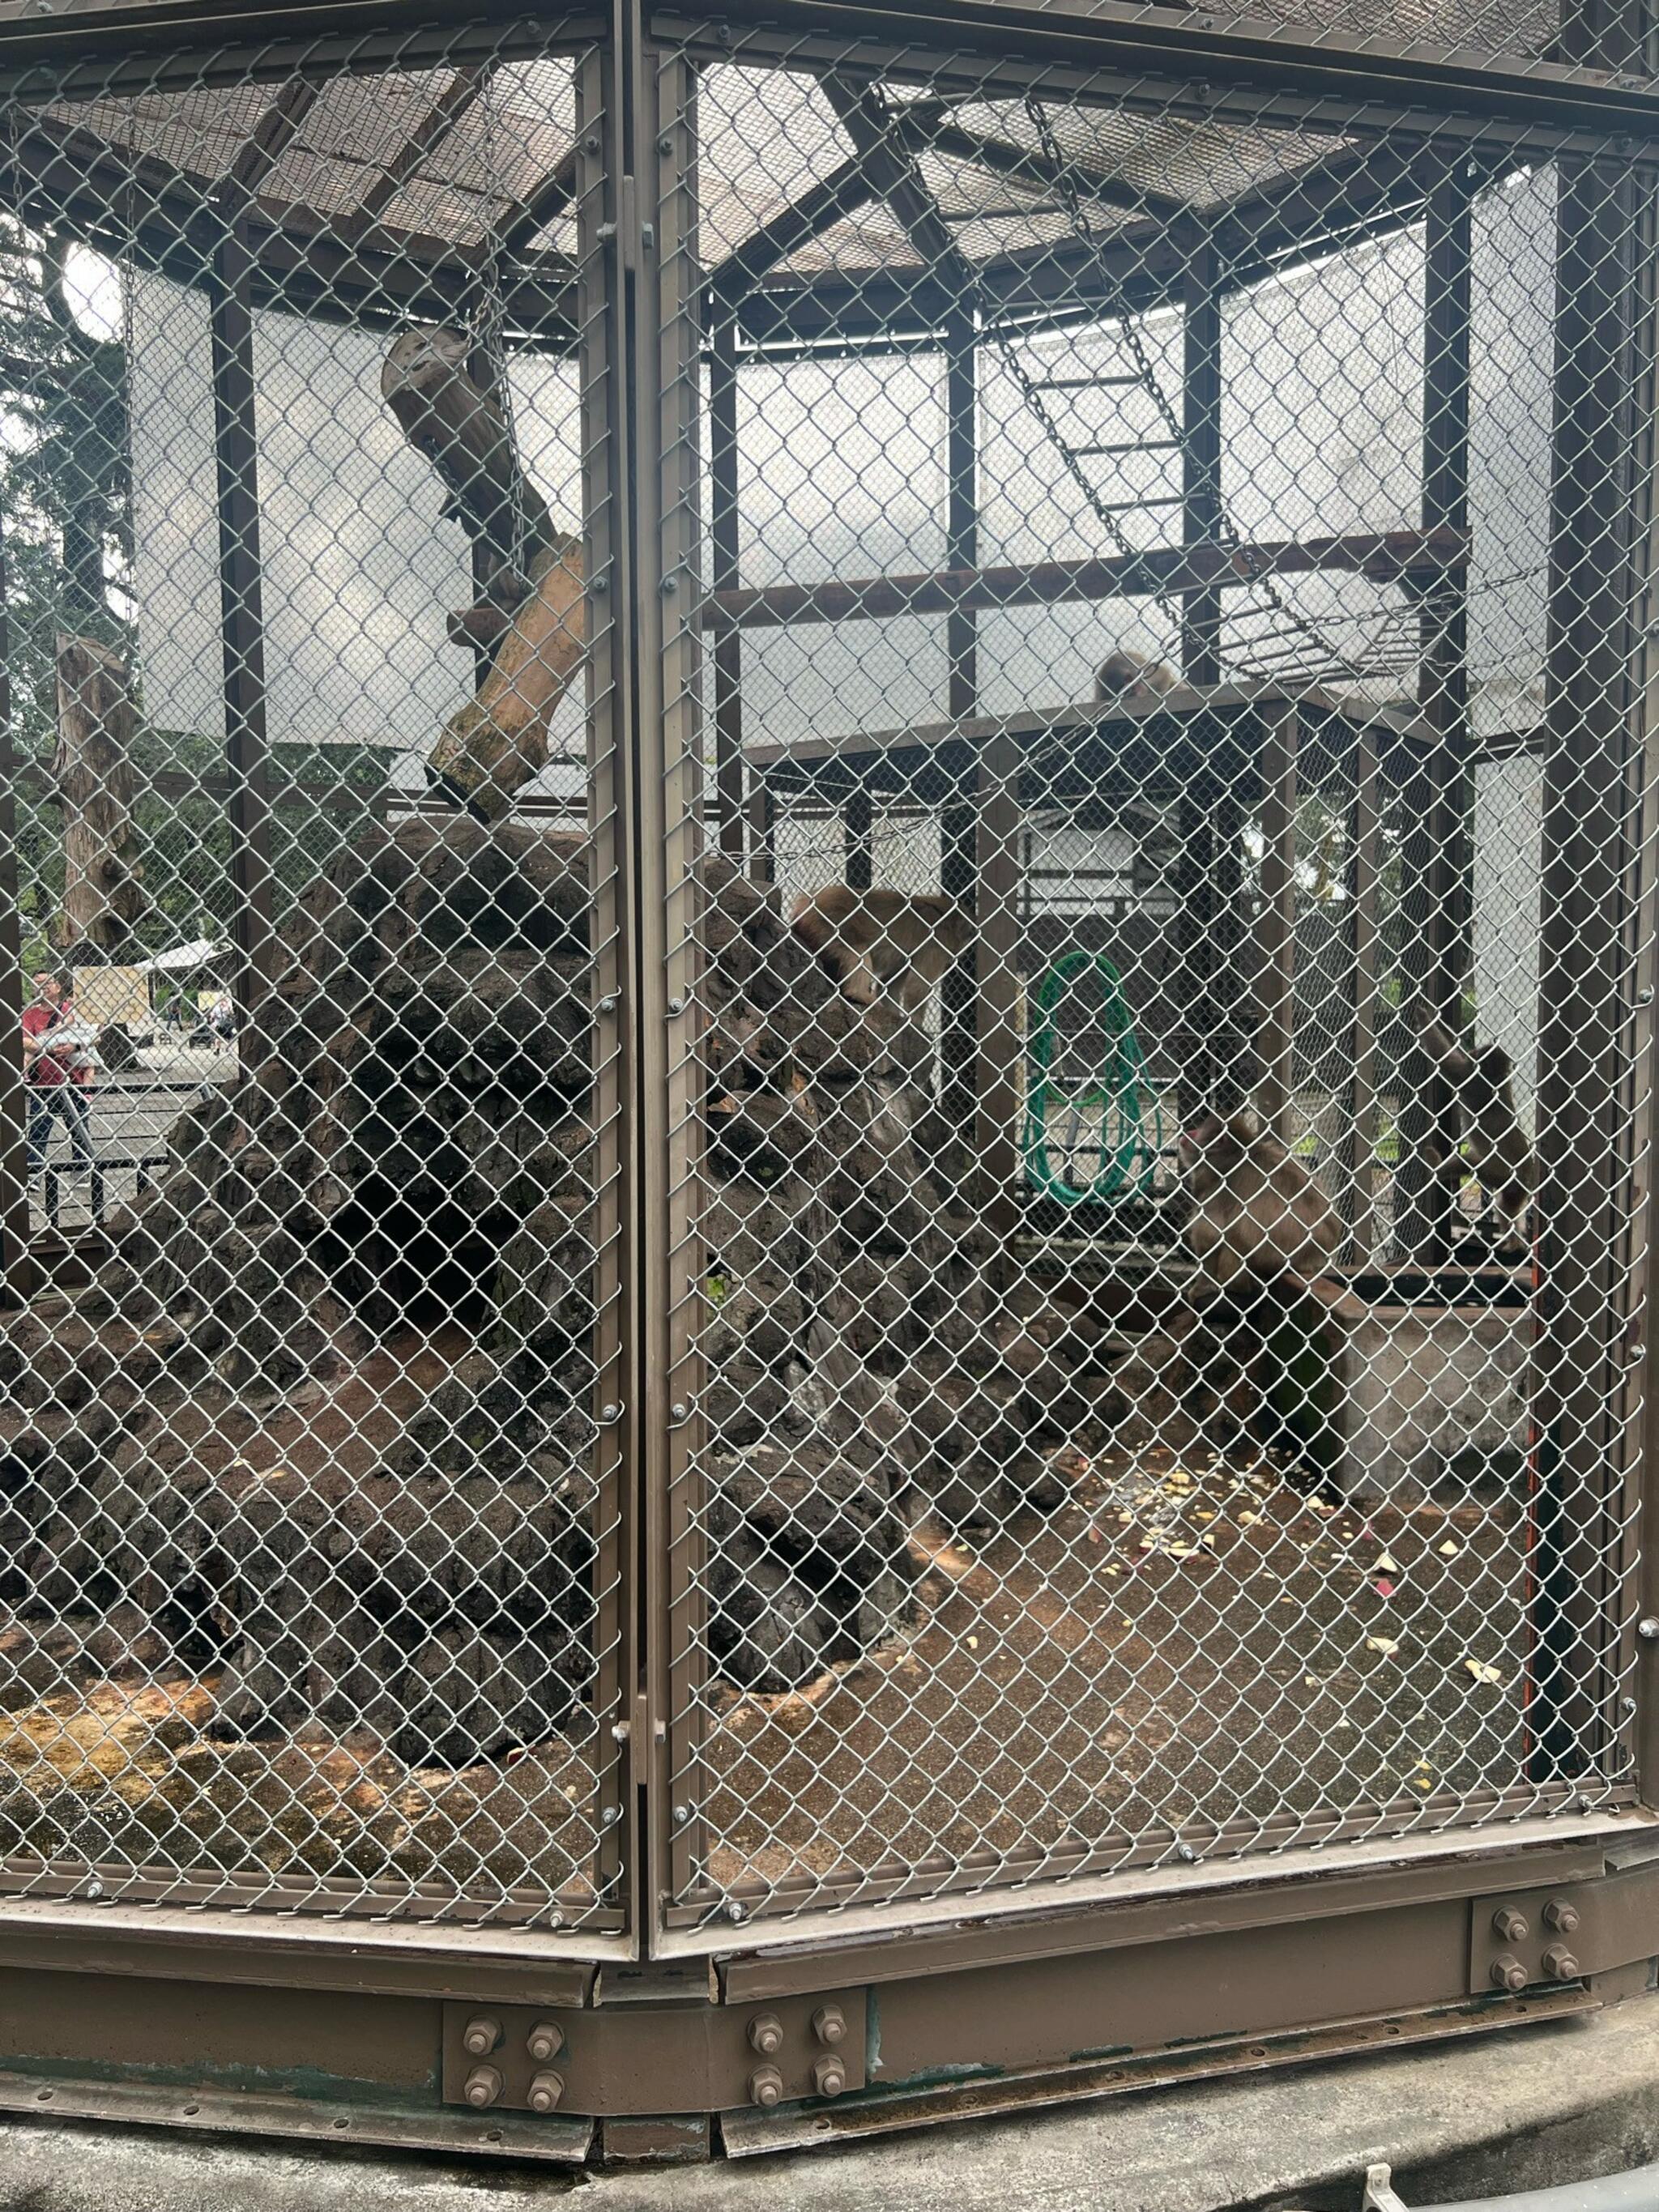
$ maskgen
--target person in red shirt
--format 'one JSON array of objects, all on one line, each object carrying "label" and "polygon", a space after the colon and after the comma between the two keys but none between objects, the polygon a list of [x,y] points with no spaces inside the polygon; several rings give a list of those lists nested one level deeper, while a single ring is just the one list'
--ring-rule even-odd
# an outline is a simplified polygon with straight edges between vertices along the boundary
[{"label": "person in red shirt", "polygon": [[93,1164],[88,1092],[93,1073],[76,1048],[50,1044],[51,1033],[75,1021],[75,1009],[62,977],[45,970],[33,977],[34,997],[21,1016],[27,1105],[27,1169],[31,1177],[44,1167],[52,1118],[62,1118],[69,1132],[72,1159],[77,1167],[90,1170]]}]

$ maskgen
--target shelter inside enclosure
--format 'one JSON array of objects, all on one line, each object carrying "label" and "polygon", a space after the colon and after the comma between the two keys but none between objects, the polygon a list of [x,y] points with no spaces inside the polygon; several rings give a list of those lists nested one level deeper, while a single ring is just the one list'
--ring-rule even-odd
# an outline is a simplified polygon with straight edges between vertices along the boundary
[{"label": "shelter inside enclosure", "polygon": [[[592,2129],[675,2095],[745,2148],[811,2131],[827,2100],[1213,2036],[1192,1978],[1066,1998],[1010,1995],[1001,2056],[957,2046],[950,2003],[873,2021],[853,1942],[902,1927],[921,1975],[1028,1955],[1012,1918],[1121,1907],[1202,1881],[1237,1899],[1336,1867],[1362,1905],[1459,1902],[1403,1945],[1376,2014],[1496,2021],[1601,2000],[1571,1949],[1485,1940],[1484,1892],[1563,1881],[1651,1818],[1638,1658],[1654,787],[1644,715],[1653,396],[1653,91],[1612,27],[1564,23],[1416,24],[1426,52],[1485,40],[1491,65],[1356,95],[1366,27],[1298,19],[1301,73],[1239,50],[1203,68],[1158,9],[1041,41],[947,0],[900,50],[835,21],[539,15],[186,45],[173,26],[0,40],[0,517],[5,578],[0,1109],[0,1955],[11,1899],[244,1914],[429,1923],[410,2002],[447,1993],[441,2072],[398,2095],[454,2106],[445,2139],[579,2156]],[[1243,1968],[1241,2034],[1330,2024],[1329,1977],[1285,1952],[1275,1995]],[[693,2063],[627,2043],[654,1994],[703,2001],[720,2015]],[[489,1966],[434,1963],[453,1920],[494,1926]],[[629,2000],[585,2043],[596,1961]]]}]

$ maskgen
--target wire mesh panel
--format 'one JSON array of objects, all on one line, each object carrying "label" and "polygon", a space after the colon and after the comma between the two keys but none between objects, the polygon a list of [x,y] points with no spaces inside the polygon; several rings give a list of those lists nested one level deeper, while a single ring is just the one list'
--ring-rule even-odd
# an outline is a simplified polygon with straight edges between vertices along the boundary
[{"label": "wire mesh panel", "polygon": [[589,27],[555,22],[149,60],[9,82],[0,123],[8,720],[4,1215],[11,1310],[0,1329],[5,1531],[0,1672],[0,1883],[39,1892],[506,1920],[599,1931],[621,1920],[621,1118],[616,650],[605,600],[583,587],[611,561],[610,301],[601,234],[607,113]]},{"label": "wire mesh panel", "polygon": [[[1311,130],[1273,97],[1207,94],[680,28],[656,57],[661,506],[669,1071],[662,1248],[668,1290],[669,1923],[687,1926],[1442,1829],[1629,1799],[1639,1260],[1650,778],[1638,713],[1649,459],[1651,171],[1596,141],[1357,107]],[[702,454],[702,596],[682,544],[691,454]]]}]

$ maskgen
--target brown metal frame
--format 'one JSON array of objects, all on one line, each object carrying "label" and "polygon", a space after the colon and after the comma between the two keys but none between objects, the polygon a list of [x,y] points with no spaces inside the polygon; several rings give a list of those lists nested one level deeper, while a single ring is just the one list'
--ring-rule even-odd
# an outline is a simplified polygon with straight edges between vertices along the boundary
[{"label": "brown metal frame", "polygon": [[[750,1924],[750,1902],[698,1893],[696,1777],[697,1163],[692,1142],[696,1064],[694,866],[702,836],[699,351],[714,343],[716,493],[733,522],[735,326],[716,316],[705,335],[696,262],[696,64],[731,47],[688,26],[686,40],[653,46],[638,0],[615,0],[603,46],[585,58],[578,152],[568,187],[577,208],[590,650],[590,817],[596,860],[596,1241],[600,1255],[597,1451],[606,1536],[600,1553],[601,1650],[615,1668],[595,1719],[617,1751],[606,1759],[604,1876],[610,1902],[576,1929],[411,1921],[371,1928],[237,1914],[234,1884],[173,1877],[166,1903],[96,1904],[99,1869],[35,1869],[35,1897],[0,1900],[0,2106],[579,2158],[593,2139],[674,2100],[658,2085],[678,2066],[692,2120],[725,2110],[728,2148],[1071,2097],[1592,2008],[1633,1986],[1628,1967],[1659,1955],[1655,1641],[1626,1634],[1604,1686],[1637,1689],[1638,1782],[1598,1782],[1587,1810],[1575,1775],[1470,1808],[1478,1828],[1433,1826],[1435,1807],[1205,1837],[1194,1862],[1153,1849],[1079,1853],[1036,1865],[906,1865],[840,1891],[833,1919],[816,1884],[772,1892],[780,1916]],[[1091,0],[1032,11],[937,0],[905,26],[955,41],[941,66],[979,46],[1011,82],[1037,76],[1058,96],[1067,76],[1137,63],[1223,82],[1239,76],[1239,106],[1259,118],[1260,82],[1303,86],[1279,106],[1298,118],[1345,113],[1393,83],[1414,106],[1410,128],[1440,126],[1421,103],[1465,99],[1461,124],[1488,154],[1494,107],[1543,141],[1582,131],[1586,161],[1619,115],[1659,134],[1659,100],[1605,82],[1588,64],[1528,74],[1216,33],[1193,18]],[[1558,785],[1551,790],[1552,886],[1571,922],[1576,990],[1594,993],[1607,1071],[1634,1036],[1651,1066],[1638,1099],[1620,1070],[1621,1114],[1638,1110],[1650,1147],[1659,1036],[1648,1014],[1658,920],[1651,877]],[[1574,775],[1595,769],[1603,825],[1629,794],[1632,704],[1587,674],[1619,659],[1608,642],[1606,580],[1564,531],[1556,574],[1555,701],[1562,737],[1588,730]],[[1599,233],[1617,199],[1588,175],[1563,197],[1563,250],[1587,270],[1579,359],[1585,394],[1557,502],[1565,514],[1576,482],[1606,466],[1612,362],[1651,323],[1626,257],[1616,285]],[[257,496],[250,441],[223,461],[228,722],[238,792],[258,792]],[[975,709],[972,356],[959,329],[950,348],[948,578],[952,741]],[[850,2026],[849,2058],[880,2068],[884,2093],[774,2124],[750,2107],[761,2008],[781,2013],[793,2094],[811,2094],[815,2014],[832,2001]],[[545,2017],[572,2041],[565,2114],[520,2109],[529,2090],[517,2041],[508,2098],[492,2116],[458,2106],[463,2037],[482,2005],[520,2038]],[[1012,896],[1012,732],[970,748],[977,803],[959,810],[946,866],[988,892],[983,918],[994,946]],[[212,11],[81,0],[75,19],[47,25],[0,0],[0,54],[72,52],[88,17],[126,39],[197,37]],[[717,532],[722,842],[735,851],[741,769],[735,532]],[[1530,1995],[1499,1996],[1492,1980],[1495,1915],[1579,1916],[1573,1975],[1556,1978],[1530,1937]],[[1381,788],[1397,764],[1355,739],[1355,959],[1373,958]],[[1604,1132],[1583,1236],[1607,1232],[1615,1272],[1643,1260],[1629,1228],[1651,1200],[1632,1195],[1622,1132]],[[247,264],[217,270],[224,428],[246,427]],[[869,72],[888,21],[850,0],[815,5],[779,51],[870,38],[858,56]],[[1636,1416],[1624,1333],[1599,1376],[1556,1378],[1621,1437]],[[1620,1461],[1626,1520],[1659,1446],[1659,1349],[1649,1349],[1643,1455]],[[1207,650],[1217,576],[1189,565],[1171,580],[1188,599],[1194,669]],[[1443,570],[1455,572],[1462,527],[1453,495],[1423,517]],[[306,7],[235,11],[237,37],[278,21],[301,36],[319,18]],[[1295,745],[1280,740],[1280,890],[1292,834]],[[1213,1991],[1221,1978],[1252,2025],[1243,2038],[1214,2039]],[[1194,422],[1188,539],[1214,475]],[[1065,1889],[988,1886],[991,1875],[1064,1872]],[[1608,1282],[1561,1278],[1559,1293],[1586,1313]],[[1356,1119],[1375,1038],[1356,1028]],[[1202,349],[1213,287],[1195,287],[1194,346]],[[948,2091],[920,2077],[967,2064],[976,2081]],[[1322,1847],[1243,1859],[1243,1842]],[[1659,1559],[1649,1554],[1645,1594],[1659,1615]],[[1626,1332],[1642,1310],[1637,1289],[1618,1317]]]}]

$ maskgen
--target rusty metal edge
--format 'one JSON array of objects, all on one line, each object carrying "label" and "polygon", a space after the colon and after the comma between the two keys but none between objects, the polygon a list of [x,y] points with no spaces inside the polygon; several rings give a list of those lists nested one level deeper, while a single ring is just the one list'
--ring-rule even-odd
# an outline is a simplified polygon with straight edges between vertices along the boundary
[{"label": "rusty metal edge", "polygon": [[284,1916],[177,1914],[141,1906],[89,1906],[72,1901],[18,1900],[0,1904],[0,1969],[37,1966],[58,1971],[441,1998],[458,1995],[574,2005],[588,2002],[599,1966],[627,1960],[633,1948],[627,1937],[591,1940],[579,1954],[568,1938],[478,1927],[439,1929],[428,1925],[362,1926],[297,1923]]},{"label": "rusty metal edge", "polygon": [[1358,2018],[1310,2030],[1285,2030],[1187,2047],[1176,2056],[1166,2052],[969,2083],[947,2083],[895,2095],[868,2093],[823,2110],[797,2106],[765,2113],[734,2112],[721,2115],[722,2145],[728,2159],[857,2141],[928,2124],[1100,2100],[1109,2096],[1291,2064],[1346,2057],[1599,2011],[1603,2001],[1591,1990],[1576,1987],[1495,2003],[1486,1999],[1453,2008],[1437,2006],[1404,2015]]},{"label": "rusty metal edge", "polygon": [[1557,1822],[1524,1824],[1534,1832],[1480,1844],[1465,1833],[1425,1839],[1300,1854],[1267,1866],[1218,1866],[1103,1877],[1042,1907],[1023,1895],[966,1899],[941,1926],[936,1905],[900,1905],[822,1917],[811,1932],[796,1921],[769,1943],[769,1929],[751,1923],[740,1952],[729,1929],[688,1932],[659,1945],[664,1955],[714,1954],[730,2002],[801,1987],[830,1968],[848,1978],[881,1980],[1080,1950],[1169,1940],[1220,1928],[1243,1928],[1480,1893],[1521,1876],[1540,1882],[1598,1880],[1604,1873],[1607,1842],[1653,1828],[1653,1816],[1636,1814],[1620,1820],[1586,1821],[1583,1834],[1565,1838]]},{"label": "rusty metal edge", "polygon": [[0,2072],[0,2112],[166,2127],[203,2132],[319,2140],[333,2143],[580,2164],[587,2157],[596,2123],[586,2118],[483,2117],[444,2106],[406,2112],[270,2094],[236,2094]]}]

